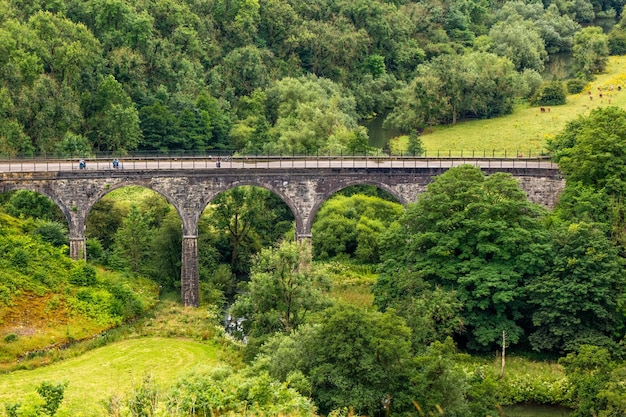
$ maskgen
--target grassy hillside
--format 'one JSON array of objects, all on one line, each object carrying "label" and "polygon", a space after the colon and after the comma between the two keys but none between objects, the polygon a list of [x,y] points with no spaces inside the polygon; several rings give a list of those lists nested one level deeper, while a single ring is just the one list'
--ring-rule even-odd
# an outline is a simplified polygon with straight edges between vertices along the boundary
[{"label": "grassy hillside", "polygon": [[144,312],[156,303],[159,288],[151,281],[114,272],[96,269],[80,261],[74,261],[69,258],[66,246],[55,246],[45,241],[38,232],[46,224],[31,220],[19,220],[4,214],[0,215],[0,369],[13,369],[17,366],[26,366],[47,363],[50,359],[38,351],[45,350],[57,350],[72,342],[84,339],[121,324]]},{"label": "grassy hillside", "polygon": [[[536,155],[545,149],[546,140],[560,132],[569,121],[581,115],[587,114],[593,109],[610,105],[626,108],[626,56],[610,57],[606,72],[597,76],[582,93],[568,96],[565,105],[551,107],[549,111],[542,113],[539,107],[519,107],[510,115],[492,119],[463,121],[454,126],[440,126],[428,131],[421,137],[427,154],[436,154],[438,150],[445,152],[451,150],[459,154],[462,149],[465,155],[471,155],[472,150],[482,155],[483,150],[496,152],[501,155],[506,151],[507,155],[528,154]],[[603,98],[600,98],[598,88],[602,88]],[[592,92],[592,100],[589,95],[588,91]],[[613,91],[608,90],[613,85]],[[618,86],[623,88],[618,92]]]}]

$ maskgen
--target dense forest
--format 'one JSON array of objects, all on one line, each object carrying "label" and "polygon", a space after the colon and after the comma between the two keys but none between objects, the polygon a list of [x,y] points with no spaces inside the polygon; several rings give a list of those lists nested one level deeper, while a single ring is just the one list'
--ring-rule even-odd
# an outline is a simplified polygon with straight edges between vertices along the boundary
[{"label": "dense forest", "polygon": [[[62,156],[88,155],[99,152],[224,150],[272,153],[367,151],[367,130],[357,122],[372,116],[386,117],[386,125],[411,134],[434,124],[453,123],[464,118],[487,118],[509,113],[516,103],[558,104],[567,90],[579,91],[593,74],[603,69],[608,54],[626,53],[626,33],[621,18],[622,0],[511,1],[461,0],[455,1],[363,0],[146,0],[32,1],[4,0],[0,2],[0,153],[6,156],[39,154]],[[598,18],[612,18],[618,23],[607,34],[591,24]],[[554,58],[565,53],[573,58],[572,71],[560,67]]]},{"label": "dense forest", "polygon": [[[416,202],[403,207],[384,192],[367,186],[349,187],[326,202],[316,215],[310,246],[293,240],[293,215],[281,199],[263,188],[239,187],[219,195],[206,207],[200,219],[198,245],[201,304],[231,318],[228,326],[244,364],[230,370],[218,369],[175,382],[164,397],[147,380],[120,409],[107,408],[108,415],[293,415],[425,415],[474,416],[498,415],[500,405],[530,402],[561,405],[574,409],[574,416],[617,416],[626,414],[625,372],[626,111],[609,105],[576,118],[546,146],[568,182],[554,211],[530,203],[514,178],[501,174],[487,176],[473,166],[454,167],[434,180]],[[134,151],[215,151],[295,153],[368,151],[368,131],[358,123],[368,117],[385,117],[385,124],[411,135],[413,149],[419,149],[419,133],[430,126],[509,114],[518,104],[557,105],[570,93],[580,92],[606,64],[609,54],[626,54],[626,19],[622,21],[623,2],[577,0],[552,2],[325,0],[144,0],[34,1],[0,0],[0,154],[5,156],[123,154]],[[179,216],[161,195],[130,192],[127,198],[112,193],[93,206],[86,224],[88,263],[67,260],[67,223],[52,201],[26,190],[1,195],[0,238],[3,272],[0,282],[1,330],[17,317],[22,294],[41,301],[42,311],[62,323],[56,337],[64,342],[139,318],[155,303],[157,288],[163,293],[179,291],[182,230]],[[564,378],[505,377],[486,370],[476,359],[506,348],[529,357],[558,361]],[[6,404],[7,416],[54,415],[66,386],[41,384],[37,390],[46,403]],[[15,359],[22,343],[35,343],[26,335],[10,329],[0,347],[0,359]],[[367,294],[337,296],[348,282],[359,282]],[[592,24],[599,17],[615,19],[608,34]],[[571,71],[554,64],[563,53],[573,58]],[[73,333],[67,319],[81,317],[83,334]]]}]

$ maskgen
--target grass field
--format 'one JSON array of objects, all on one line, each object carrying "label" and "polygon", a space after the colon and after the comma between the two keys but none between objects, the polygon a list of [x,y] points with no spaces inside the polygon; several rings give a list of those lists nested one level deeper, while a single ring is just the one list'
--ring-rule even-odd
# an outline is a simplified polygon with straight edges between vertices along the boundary
[{"label": "grass field", "polygon": [[[541,112],[539,107],[525,107],[516,108],[513,114],[493,119],[475,120],[461,122],[454,126],[444,126],[436,127],[424,134],[421,138],[428,155],[434,155],[439,151],[445,153],[449,150],[458,152],[463,150],[465,155],[471,155],[473,149],[477,155],[491,151],[501,155],[506,151],[509,156],[521,154],[526,156],[538,154],[544,150],[547,138],[553,137],[563,129],[567,122],[581,115],[589,114],[592,109],[613,105],[626,109],[626,56],[610,57],[606,72],[597,76],[582,93],[568,96],[565,105],[550,107],[550,111]],[[603,98],[599,97],[599,86],[602,90]],[[592,92],[593,99],[589,98],[588,90]],[[622,87],[621,91],[617,90],[618,86]],[[613,86],[612,92],[608,89]]]},{"label": "grass field", "polygon": [[0,375],[0,409],[3,410],[6,402],[18,402],[31,392],[43,381],[55,383],[67,381],[68,385],[59,415],[84,416],[104,416],[102,401],[112,396],[130,392],[132,388],[140,385],[145,376],[150,375],[156,384],[162,386],[169,386],[179,377],[195,369],[219,364],[219,348],[212,345],[189,340],[153,337],[125,340],[84,353],[80,356],[55,363],[49,366]]}]

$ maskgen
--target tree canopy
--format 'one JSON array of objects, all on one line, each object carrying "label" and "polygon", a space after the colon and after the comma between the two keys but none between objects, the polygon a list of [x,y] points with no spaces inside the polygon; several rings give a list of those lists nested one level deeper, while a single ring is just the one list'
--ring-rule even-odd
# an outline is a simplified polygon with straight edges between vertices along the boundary
[{"label": "tree canopy", "polygon": [[504,330],[512,343],[520,342],[524,337],[523,318],[527,307],[524,287],[530,278],[543,272],[547,262],[546,255],[548,236],[541,220],[546,215],[543,209],[527,201],[516,180],[506,174],[495,174],[487,177],[476,167],[465,165],[447,171],[435,179],[416,203],[408,205],[405,214],[399,219],[397,227],[390,227],[384,237],[386,244],[377,291],[377,298],[381,307],[394,306],[394,301],[409,297],[418,297],[423,290],[422,281],[449,291],[456,291],[456,296],[463,306],[460,315],[468,335],[467,342],[469,348],[482,349],[492,346],[499,341]]},{"label": "tree canopy", "polygon": [[[573,52],[579,76],[587,79],[603,69],[610,49],[619,51],[620,27],[609,37],[595,27],[580,28],[602,13],[621,10],[624,0],[604,2],[573,0],[557,3],[454,1],[444,4],[436,1],[322,0],[312,3],[304,0],[230,1],[192,2],[180,0],[107,0],[35,2],[27,6],[20,0],[5,0],[0,23],[0,151],[4,155],[42,153],[69,156],[73,153],[110,152],[230,149],[245,152],[301,153],[354,151],[368,134],[356,124],[362,118],[391,113],[387,123],[408,132],[434,124],[449,123],[468,117],[493,117],[510,112],[513,101],[528,98],[518,78],[525,71],[541,71],[551,54]],[[256,100],[255,112],[242,111],[242,102]]]}]

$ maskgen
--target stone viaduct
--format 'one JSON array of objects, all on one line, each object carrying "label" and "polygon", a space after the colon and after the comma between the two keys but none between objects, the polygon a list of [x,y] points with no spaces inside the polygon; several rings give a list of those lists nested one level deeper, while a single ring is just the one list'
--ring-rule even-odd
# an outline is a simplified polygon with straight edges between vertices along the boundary
[{"label": "stone viaduct", "polygon": [[[263,187],[279,195],[292,211],[295,219],[296,238],[310,240],[312,224],[321,205],[336,192],[349,186],[362,184],[373,185],[389,192],[402,204],[415,201],[420,193],[424,191],[429,182],[448,168],[410,168],[345,167],[341,168],[263,168],[241,169],[232,168],[210,169],[143,169],[30,172],[0,172],[0,192],[25,189],[40,193],[52,199],[60,208],[68,220],[70,236],[70,256],[75,259],[86,258],[85,239],[86,218],[94,204],[110,191],[127,186],[140,186],[156,191],[175,207],[182,221],[183,234],[181,279],[183,304],[187,306],[197,306],[199,302],[198,279],[198,222],[203,210],[219,193],[238,186],[247,185]],[[487,176],[495,172],[508,172],[517,179],[530,200],[552,209],[565,183],[560,176],[557,168],[523,168],[482,168]]]}]

